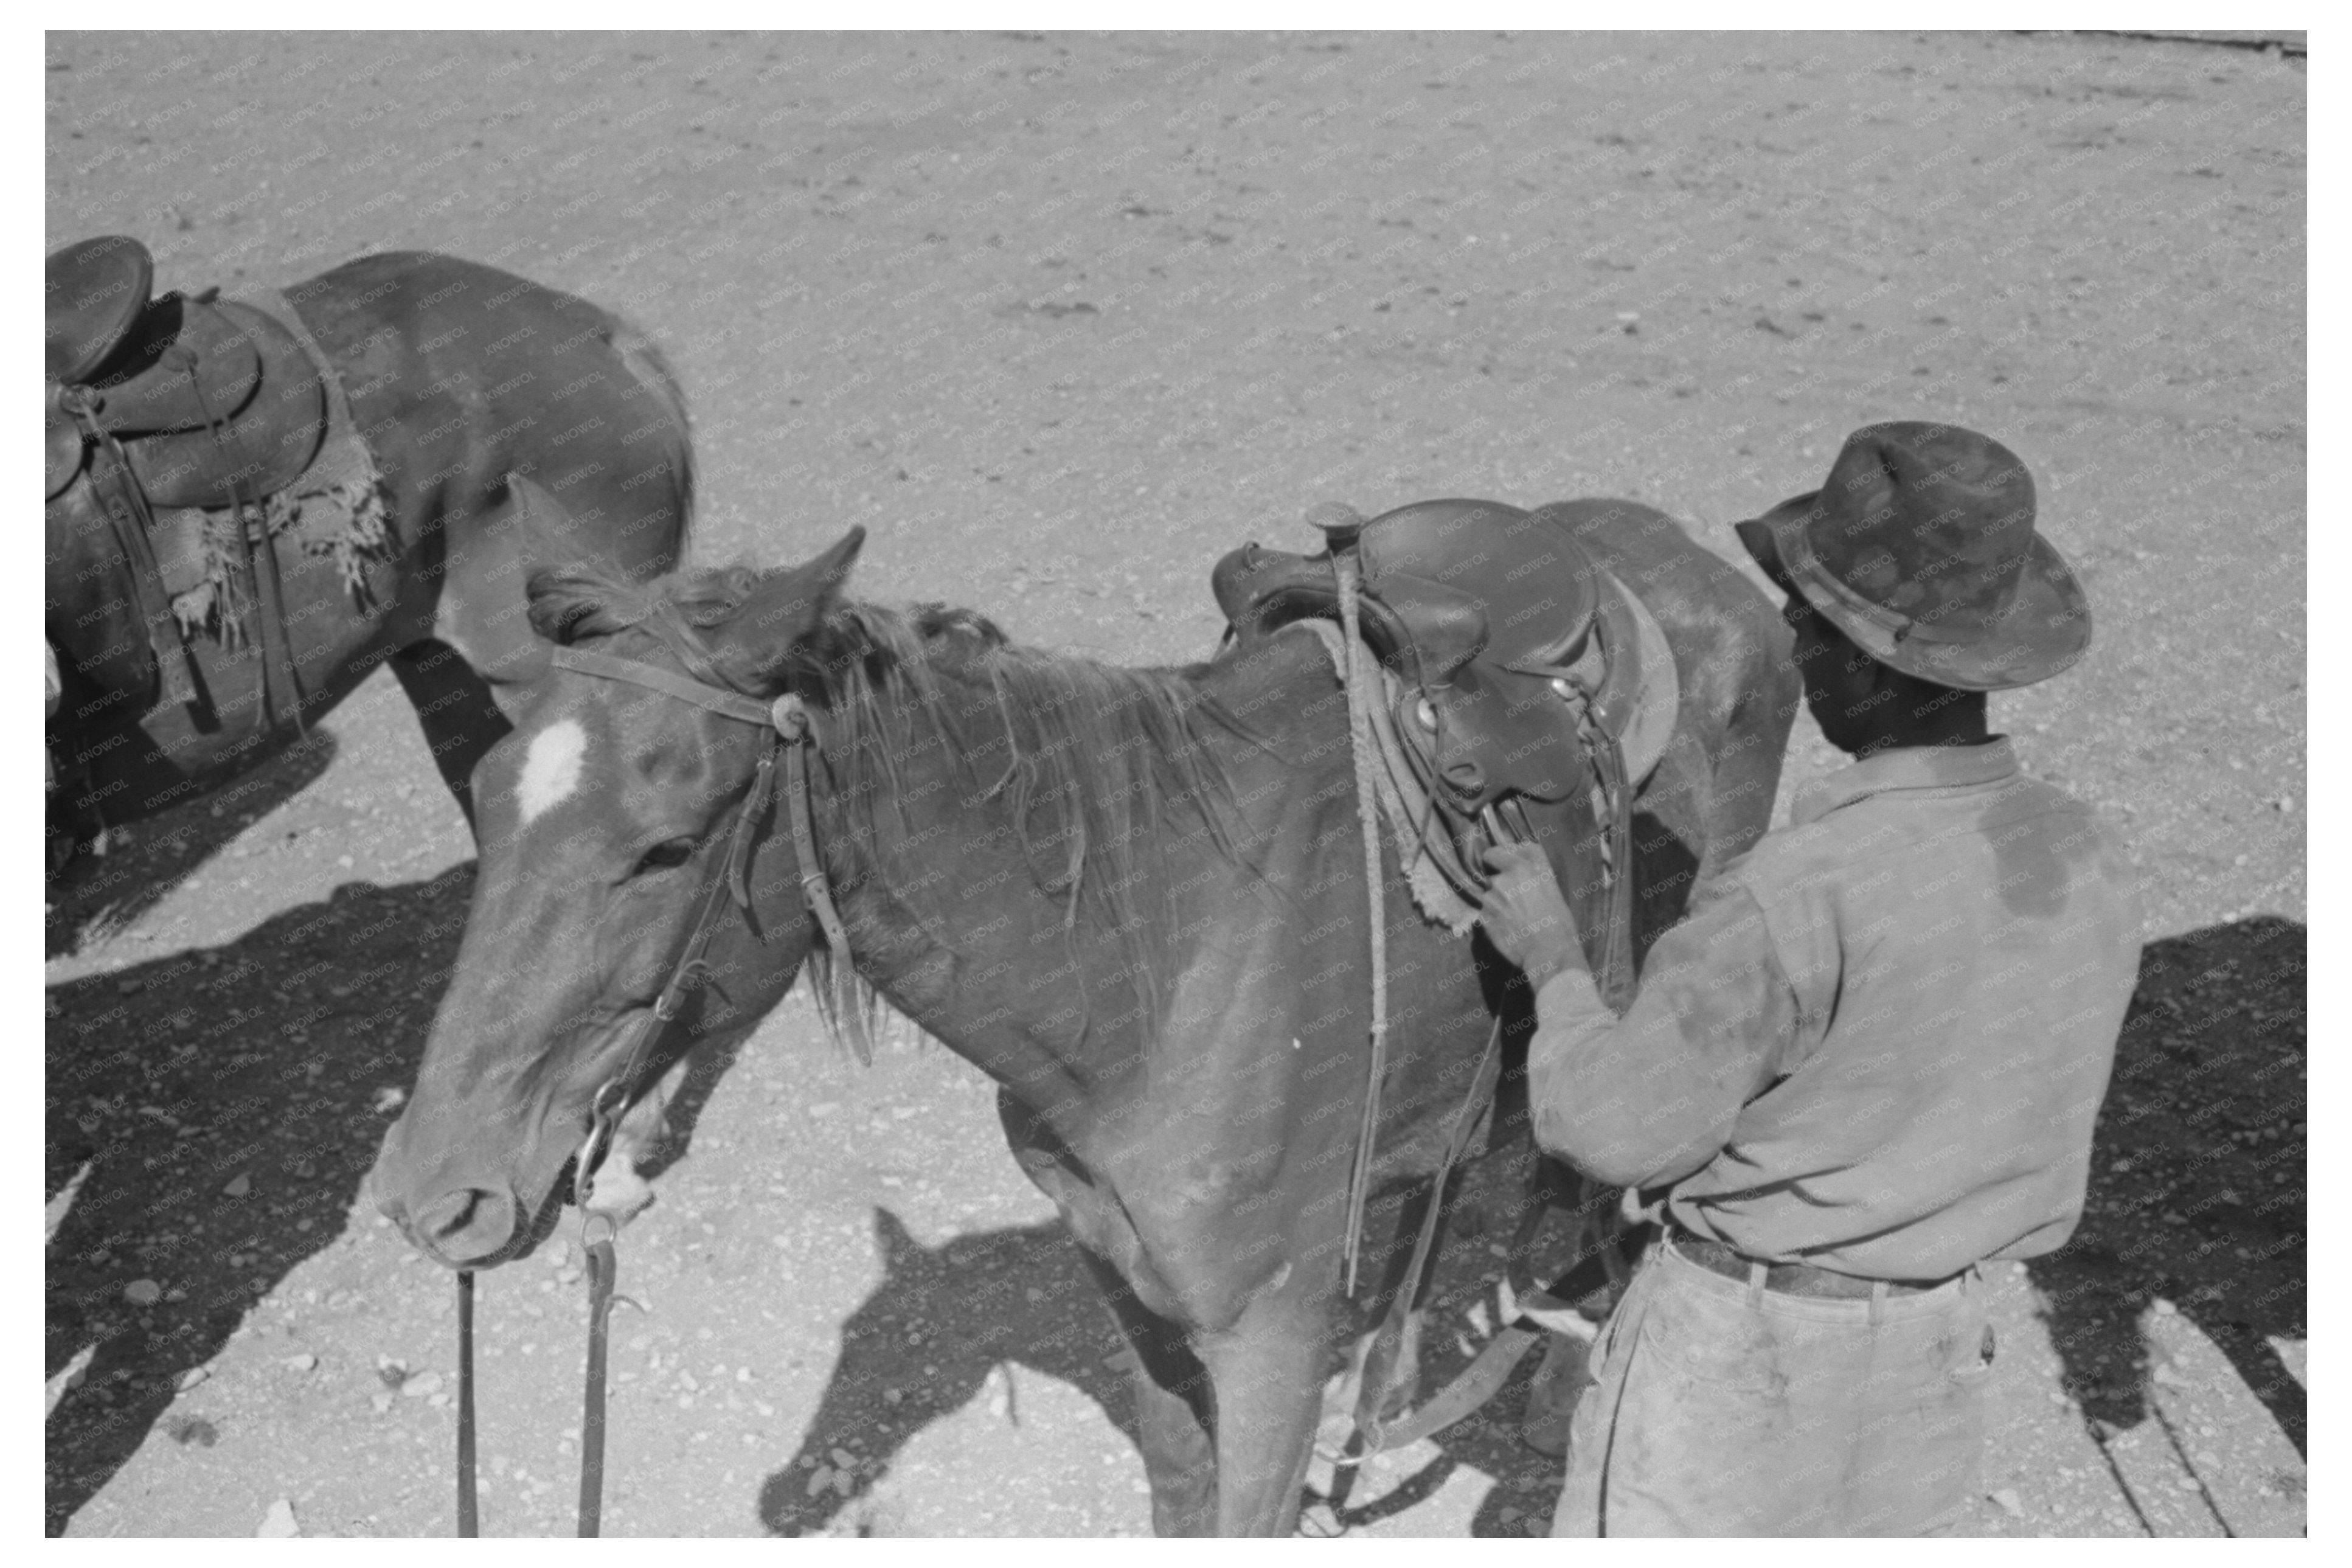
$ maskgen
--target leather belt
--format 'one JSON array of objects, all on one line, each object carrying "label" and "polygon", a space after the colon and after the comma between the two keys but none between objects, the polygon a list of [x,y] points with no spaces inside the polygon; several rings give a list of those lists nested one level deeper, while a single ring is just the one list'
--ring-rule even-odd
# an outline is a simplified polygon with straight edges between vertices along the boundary
[{"label": "leather belt", "polygon": [[[1959,1276],[1935,1280],[1876,1280],[1839,1273],[1805,1263],[1774,1263],[1766,1265],[1765,1289],[1775,1293],[1815,1299],[1868,1300],[1881,1283],[1889,1296],[1921,1294],[1942,1287]],[[1683,1258],[1716,1274],[1746,1283],[1754,1262],[1724,1244],[1675,1227],[1667,1232],[1668,1244]]]}]

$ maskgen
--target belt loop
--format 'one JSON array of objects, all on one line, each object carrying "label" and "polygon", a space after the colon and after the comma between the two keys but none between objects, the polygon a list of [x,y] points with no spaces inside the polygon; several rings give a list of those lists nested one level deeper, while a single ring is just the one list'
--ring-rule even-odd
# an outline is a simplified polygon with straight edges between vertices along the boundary
[{"label": "belt loop", "polygon": [[1872,1281],[1868,1321],[1874,1327],[1883,1323],[1885,1307],[1889,1292],[1888,1283],[1884,1279]]},{"label": "belt loop", "polygon": [[1748,1305],[1752,1308],[1761,1308],[1769,1271],[1768,1265],[1760,1261],[1750,1260],[1748,1267]]}]

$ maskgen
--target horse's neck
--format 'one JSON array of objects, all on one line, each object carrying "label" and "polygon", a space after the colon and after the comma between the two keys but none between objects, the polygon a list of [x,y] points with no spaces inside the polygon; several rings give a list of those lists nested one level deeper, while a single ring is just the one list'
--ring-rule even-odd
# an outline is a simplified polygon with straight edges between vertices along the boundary
[{"label": "horse's neck", "polygon": [[[1096,1100],[1139,1064],[1153,1018],[1153,1003],[1167,998],[1203,932],[1185,911],[1230,907],[1239,886],[1257,874],[1210,844],[1190,807],[1150,820],[1132,857],[1132,907],[1168,929],[1139,942],[1123,942],[1062,886],[1040,886],[1041,874],[1059,874],[1067,852],[1061,844],[1026,849],[1011,790],[975,791],[957,769],[953,738],[900,753],[896,795],[858,812],[866,837],[836,810],[830,829],[853,846],[840,901],[861,976],[902,1013],[1031,1104]],[[1252,710],[1241,721],[1260,734],[1279,728],[1287,752],[1298,703],[1331,689],[1328,661],[1312,640],[1299,637],[1300,649],[1250,670],[1212,666],[1202,683],[1221,699]],[[1277,795],[1322,773],[1237,739],[1214,742],[1245,817],[1268,821],[1281,811]],[[1032,812],[1029,832],[1045,831],[1052,816]],[[1107,869],[1090,859],[1082,875],[1098,879]]]},{"label": "horse's neck", "polygon": [[1001,1083],[1028,1097],[1084,1095],[1092,1086],[1079,1050],[1090,991],[1071,951],[1082,942],[1065,928],[1066,900],[1040,887],[1007,791],[976,791],[957,766],[952,736],[908,749],[896,757],[896,787],[856,808],[827,811],[828,858],[846,877],[835,892],[860,977],[908,1017]]}]

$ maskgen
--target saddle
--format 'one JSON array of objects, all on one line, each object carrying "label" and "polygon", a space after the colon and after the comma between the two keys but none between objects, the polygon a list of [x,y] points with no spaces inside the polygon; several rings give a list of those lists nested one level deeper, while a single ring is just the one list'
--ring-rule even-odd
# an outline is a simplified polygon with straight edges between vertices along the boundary
[{"label": "saddle", "polygon": [[[1455,810],[1471,816],[1508,795],[1555,804],[1591,781],[1591,744],[1604,736],[1626,752],[1630,784],[1637,784],[1659,758],[1675,713],[1675,677],[1662,635],[1632,594],[1594,563],[1567,530],[1544,515],[1493,502],[1453,500],[1415,503],[1359,525],[1362,632],[1372,652],[1402,679],[1411,700],[1395,716]],[[1212,588],[1236,637],[1246,642],[1306,616],[1338,618],[1338,584],[1330,551],[1309,558],[1250,546],[1226,555],[1213,571]]]},{"label": "saddle", "polygon": [[[173,627],[157,552],[180,559],[197,549],[201,509],[248,508],[299,480],[325,445],[331,401],[321,365],[289,327],[252,306],[216,300],[216,290],[152,297],[152,258],[139,240],[104,236],[68,246],[47,258],[46,272],[45,483],[52,503],[86,477],[119,546],[167,700],[184,703],[197,700],[179,637]],[[277,572],[264,521],[247,521],[244,577],[262,603],[265,679],[257,723],[272,723],[273,685],[299,701]]]},{"label": "saddle", "polygon": [[1399,679],[1391,721],[1445,826],[1447,843],[1429,845],[1449,879],[1482,889],[1481,843],[1506,837],[1544,842],[1578,911],[1603,995],[1631,999],[1630,822],[1633,795],[1663,755],[1675,726],[1680,693],[1670,648],[1653,616],[1554,517],[1486,500],[1447,500],[1412,503],[1364,522],[1342,507],[1318,514],[1329,542],[1323,553],[1305,557],[1248,545],[1218,562],[1211,587],[1238,641],[1247,645],[1298,619],[1340,617],[1335,550],[1353,550],[1358,560],[1360,630],[1370,652]]},{"label": "saddle", "polygon": [[327,431],[327,392],[319,369],[288,328],[249,306],[175,293],[151,300],[152,259],[136,239],[112,236],[71,246],[47,258],[46,493],[54,498],[79,476],[110,437],[119,445],[150,506],[219,508],[260,499],[299,478],[318,452]]}]

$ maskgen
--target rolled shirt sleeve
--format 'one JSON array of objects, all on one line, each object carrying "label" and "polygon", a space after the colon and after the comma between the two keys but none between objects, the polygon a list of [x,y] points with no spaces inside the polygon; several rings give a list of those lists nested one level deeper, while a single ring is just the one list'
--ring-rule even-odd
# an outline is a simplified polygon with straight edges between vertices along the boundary
[{"label": "rolled shirt sleeve", "polygon": [[1538,1143],[1548,1152],[1611,1185],[1650,1187],[1680,1179],[1706,1166],[1727,1142],[1741,1109],[1784,1072],[1799,1032],[1799,1004],[1753,894],[1735,883],[1719,883],[1692,915],[1660,939],[1648,955],[1638,996],[1621,1019],[1602,1003],[1580,958],[1544,984],[1537,998],[1537,1026],[1528,1049],[1529,1093]]}]

